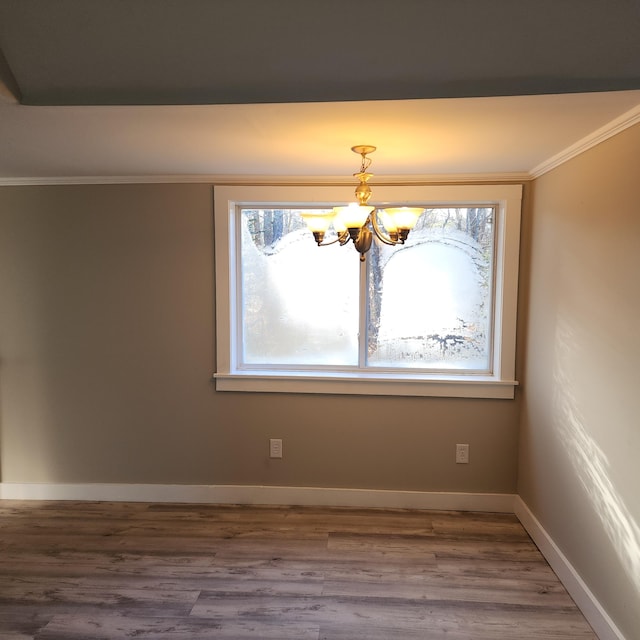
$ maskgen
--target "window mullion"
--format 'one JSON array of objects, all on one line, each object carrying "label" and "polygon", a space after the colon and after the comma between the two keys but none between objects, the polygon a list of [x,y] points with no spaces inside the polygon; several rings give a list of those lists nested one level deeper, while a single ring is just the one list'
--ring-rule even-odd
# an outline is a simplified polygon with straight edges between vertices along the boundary
[{"label": "window mullion", "polygon": [[359,284],[359,322],[358,345],[359,349],[358,358],[358,366],[363,369],[367,367],[368,335],[368,319],[369,307],[368,292],[369,260],[360,261]]}]

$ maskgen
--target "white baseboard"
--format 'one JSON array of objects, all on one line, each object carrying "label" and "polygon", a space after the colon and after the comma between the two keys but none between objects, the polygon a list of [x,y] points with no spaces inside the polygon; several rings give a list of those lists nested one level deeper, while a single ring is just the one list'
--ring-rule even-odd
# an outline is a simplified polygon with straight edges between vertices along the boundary
[{"label": "white baseboard", "polygon": [[613,622],[597,599],[584,582],[576,570],[520,497],[516,495],[514,499],[514,512],[581,611],[597,635],[600,640],[625,640],[624,636]]},{"label": "white baseboard", "polygon": [[14,483],[0,483],[0,499],[33,500],[55,500],[161,502],[228,504],[331,506],[477,511],[513,513],[514,494],[498,494],[406,491],[332,488],[231,485],[102,484]]}]

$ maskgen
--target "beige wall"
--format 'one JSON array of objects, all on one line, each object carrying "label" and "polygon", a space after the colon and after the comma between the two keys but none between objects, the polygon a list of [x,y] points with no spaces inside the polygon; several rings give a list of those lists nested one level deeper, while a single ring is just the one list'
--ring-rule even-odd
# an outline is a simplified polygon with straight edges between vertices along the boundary
[{"label": "beige wall", "polygon": [[[512,493],[516,487],[518,401],[492,400],[216,393],[211,382],[214,363],[214,324],[212,190],[209,185],[112,185],[96,186],[5,187],[0,189],[0,369],[2,481],[9,482],[77,482],[247,484]],[[471,444],[471,465],[455,465],[453,449],[459,441]],[[284,460],[268,459],[268,438],[284,438]]]},{"label": "beige wall", "polygon": [[640,125],[634,126],[535,181],[533,187],[526,356],[524,372],[519,476],[519,493],[629,640],[640,638],[640,382],[640,139]]}]

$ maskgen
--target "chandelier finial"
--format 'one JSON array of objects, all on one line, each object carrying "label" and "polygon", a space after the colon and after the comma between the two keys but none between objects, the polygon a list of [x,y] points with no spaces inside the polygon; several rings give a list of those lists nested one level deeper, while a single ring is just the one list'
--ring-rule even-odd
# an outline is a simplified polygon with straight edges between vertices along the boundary
[{"label": "chandelier finial", "polygon": [[360,171],[353,174],[360,181],[355,190],[355,196],[360,206],[367,206],[372,194],[372,190],[368,183],[373,174],[367,171],[372,161],[367,156],[375,151],[377,147],[370,145],[358,145],[351,148],[353,152],[358,154],[362,157]]}]

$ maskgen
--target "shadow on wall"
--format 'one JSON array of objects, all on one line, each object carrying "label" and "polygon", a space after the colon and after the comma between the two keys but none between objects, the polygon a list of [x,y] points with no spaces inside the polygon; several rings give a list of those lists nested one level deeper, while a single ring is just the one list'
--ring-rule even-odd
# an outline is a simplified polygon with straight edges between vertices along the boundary
[{"label": "shadow on wall", "polygon": [[0,484],[2,483],[3,477],[2,471],[3,453],[3,427],[2,429],[3,421],[2,393],[2,369],[3,363],[0,357]]},{"label": "shadow on wall", "polygon": [[585,419],[578,408],[579,404],[572,390],[575,386],[570,371],[569,362],[576,349],[571,328],[560,319],[557,329],[554,380],[555,385],[554,410],[557,431],[568,454],[576,475],[582,485],[614,548],[624,568],[636,590],[640,595],[640,527],[629,510],[610,478],[610,464],[607,457],[585,426]]}]

